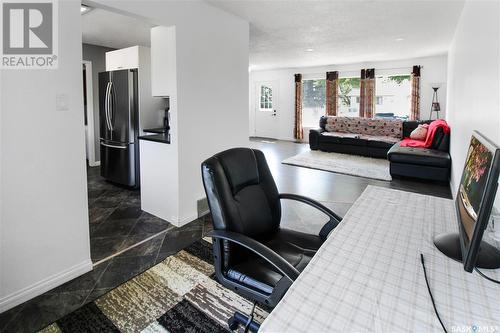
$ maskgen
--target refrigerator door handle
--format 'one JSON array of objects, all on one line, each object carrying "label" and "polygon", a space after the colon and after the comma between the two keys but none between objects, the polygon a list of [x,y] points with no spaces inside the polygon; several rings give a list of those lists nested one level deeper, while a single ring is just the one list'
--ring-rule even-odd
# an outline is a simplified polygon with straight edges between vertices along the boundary
[{"label": "refrigerator door handle", "polygon": [[109,113],[110,89],[110,82],[108,82],[107,85],[106,89],[105,102],[105,109],[106,123],[107,129],[111,131],[111,129],[109,117]]},{"label": "refrigerator door handle", "polygon": [[110,83],[109,94],[110,107],[109,110],[109,118],[110,130],[113,131],[114,129],[113,122],[114,124],[114,105],[116,104],[115,97],[113,91],[113,82],[108,82]]},{"label": "refrigerator door handle", "polygon": [[127,146],[120,146],[112,145],[101,142],[100,144],[103,146],[105,146],[111,148],[126,149],[127,149]]}]

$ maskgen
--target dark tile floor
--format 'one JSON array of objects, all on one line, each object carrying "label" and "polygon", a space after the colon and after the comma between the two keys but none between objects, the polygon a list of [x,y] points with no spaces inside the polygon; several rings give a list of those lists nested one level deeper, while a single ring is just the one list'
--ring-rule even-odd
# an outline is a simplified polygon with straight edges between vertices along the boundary
[{"label": "dark tile floor", "polygon": [[88,181],[89,218],[90,226],[91,256],[93,263],[99,263],[128,248],[161,232],[164,232],[174,227],[170,223],[145,212],[141,211],[140,191],[121,187],[115,185],[104,181],[100,174],[100,167],[87,168]]},{"label": "dark tile floor", "polygon": [[94,266],[93,270],[69,282],[1,314],[0,315],[0,332],[33,332],[41,329],[67,314],[94,300],[140,273],[148,269],[169,256],[176,253],[201,238],[203,234],[207,232],[205,225],[210,225],[209,218],[201,218],[179,228],[174,227],[167,232],[157,236],[150,240],[102,263]]},{"label": "dark tile floor", "polygon": [[[210,227],[210,219],[206,217],[190,223],[180,228],[169,226],[167,231],[141,244],[95,266],[94,270],[0,315],[0,332],[31,332],[40,329],[118,286],[134,276],[198,240]],[[320,201],[343,216],[368,185],[373,185],[444,197],[451,198],[449,186],[445,184],[400,179],[387,182],[350,176],[280,164],[282,160],[308,149],[308,145],[289,142],[252,140],[251,146],[260,149],[264,152],[280,192],[287,192],[305,195]],[[93,177],[90,170],[89,175],[89,191],[91,235],[93,249],[92,260],[99,260],[147,235],[153,235],[165,224],[154,217],[138,210],[140,198],[137,192],[113,188]],[[325,217],[311,208],[299,203],[283,201],[283,226],[305,232],[317,233],[325,221]]]},{"label": "dark tile floor", "polygon": [[0,332],[32,332],[42,328],[61,317],[94,300],[108,291],[116,287],[201,238],[206,225],[211,225],[208,218],[198,219],[178,229],[168,222],[142,211],[140,207],[140,191],[120,187],[109,183],[101,179],[98,168],[88,168],[88,188],[91,258],[94,264],[94,270],[67,283],[12,309],[0,314]]}]

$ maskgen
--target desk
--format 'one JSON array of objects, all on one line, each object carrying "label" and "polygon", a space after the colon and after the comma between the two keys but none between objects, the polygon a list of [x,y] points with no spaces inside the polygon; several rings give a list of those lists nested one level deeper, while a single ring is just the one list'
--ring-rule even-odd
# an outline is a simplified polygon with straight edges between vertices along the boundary
[{"label": "desk", "polygon": [[[336,228],[280,302],[263,323],[259,332],[442,332],[428,293],[420,261],[420,253],[424,254],[428,277],[438,310],[449,332],[473,332],[470,326],[475,325],[486,332],[500,331],[500,286],[481,278],[477,273],[470,274],[464,271],[461,264],[447,258],[436,249],[432,242],[434,235],[458,230],[453,200],[369,186],[351,208],[340,225]],[[485,271],[490,276],[500,280],[500,275],[498,271]]]}]

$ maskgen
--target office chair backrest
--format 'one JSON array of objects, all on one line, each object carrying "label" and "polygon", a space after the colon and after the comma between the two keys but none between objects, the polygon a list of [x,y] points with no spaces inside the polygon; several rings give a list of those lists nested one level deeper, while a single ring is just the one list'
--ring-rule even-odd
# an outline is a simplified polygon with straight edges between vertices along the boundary
[{"label": "office chair backrest", "polygon": [[[281,207],[278,190],[272,176],[263,153],[261,151],[248,148],[235,148],[220,152],[202,163],[202,176],[213,220],[214,229],[237,232],[258,240],[268,237],[275,233],[279,228],[281,217]],[[232,260],[230,256],[239,252],[228,244],[224,244],[224,260],[227,265]]]}]

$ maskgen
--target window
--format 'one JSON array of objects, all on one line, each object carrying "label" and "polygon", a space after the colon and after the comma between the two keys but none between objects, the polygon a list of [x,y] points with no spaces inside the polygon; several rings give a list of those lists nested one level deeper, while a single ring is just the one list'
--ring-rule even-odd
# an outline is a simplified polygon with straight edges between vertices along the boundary
[{"label": "window", "polygon": [[343,78],[339,78],[338,87],[338,116],[347,116],[354,117],[359,116],[360,92],[360,77],[345,77]]},{"label": "window", "polygon": [[410,75],[389,75],[385,76],[376,76],[376,101],[375,116],[391,117],[403,119],[408,119],[410,114],[411,90]]},{"label": "window", "polygon": [[272,87],[264,85],[261,85],[260,90],[260,110],[263,111],[271,111],[273,108],[273,102],[272,97],[273,99],[272,92]]},{"label": "window", "polygon": [[326,104],[326,79],[309,79],[302,81],[302,123],[303,127],[319,127],[319,118],[325,114]]},{"label": "window", "polygon": [[[411,90],[410,75],[386,75],[376,77],[376,85],[375,116],[405,119],[409,119],[410,107],[410,96]],[[326,108],[326,79],[307,79],[302,81],[302,123],[303,127],[317,127],[320,117],[325,114]],[[338,108],[337,115],[342,116],[355,117],[359,116],[360,98],[360,77],[343,77],[338,79]],[[261,99],[261,109],[263,104],[265,100]]]}]

